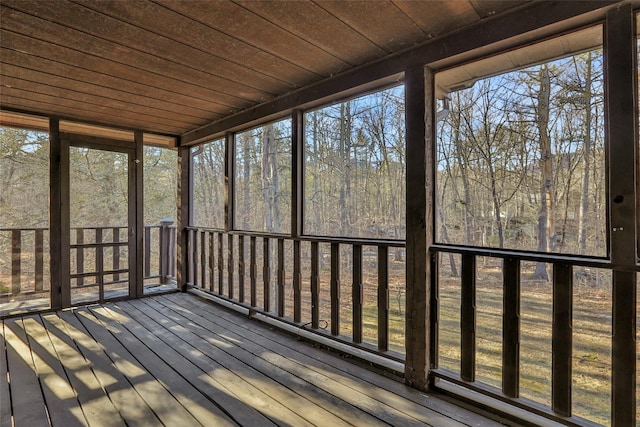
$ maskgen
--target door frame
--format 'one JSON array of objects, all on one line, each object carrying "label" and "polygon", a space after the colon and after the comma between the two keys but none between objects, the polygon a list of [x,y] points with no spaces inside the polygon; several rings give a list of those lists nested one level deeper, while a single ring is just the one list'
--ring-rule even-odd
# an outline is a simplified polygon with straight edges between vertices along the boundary
[{"label": "door frame", "polygon": [[127,296],[121,299],[140,298],[144,292],[143,266],[144,254],[143,193],[143,132],[134,132],[134,141],[126,141],[94,136],[59,132],[59,121],[51,119],[51,126],[52,157],[50,198],[51,260],[51,308],[56,309],[71,307],[70,254],[70,176],[69,151],[70,147],[79,147],[127,154],[128,162],[128,247],[129,291]]}]

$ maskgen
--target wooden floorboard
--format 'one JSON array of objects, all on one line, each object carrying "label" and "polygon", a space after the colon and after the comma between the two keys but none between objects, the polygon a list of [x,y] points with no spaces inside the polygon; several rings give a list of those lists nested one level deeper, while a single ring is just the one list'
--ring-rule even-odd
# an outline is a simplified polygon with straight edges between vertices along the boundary
[{"label": "wooden floorboard", "polygon": [[441,399],[409,388],[400,382],[376,373],[328,351],[321,350],[260,323],[189,294],[171,294],[135,300],[117,302],[4,320],[1,325],[0,356],[0,426],[138,426],[313,426],[379,425],[408,426],[496,426],[500,424]]}]

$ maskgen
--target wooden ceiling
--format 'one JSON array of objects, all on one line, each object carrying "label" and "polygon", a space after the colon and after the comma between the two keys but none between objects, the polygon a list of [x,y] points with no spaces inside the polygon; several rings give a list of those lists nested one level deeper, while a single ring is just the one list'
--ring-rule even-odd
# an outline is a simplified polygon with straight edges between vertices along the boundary
[{"label": "wooden ceiling", "polygon": [[172,135],[180,135],[307,86],[415,46],[522,6],[526,1],[446,0],[417,1],[413,0],[286,0],[280,1],[228,0],[0,0],[0,108],[37,113],[86,122]]},{"label": "wooden ceiling", "polygon": [[384,0],[346,1],[292,1],[96,0],[92,1],[0,0],[0,107],[63,117],[76,120],[175,135],[180,134],[344,71],[375,60],[520,5],[522,1],[444,0],[440,1]]}]

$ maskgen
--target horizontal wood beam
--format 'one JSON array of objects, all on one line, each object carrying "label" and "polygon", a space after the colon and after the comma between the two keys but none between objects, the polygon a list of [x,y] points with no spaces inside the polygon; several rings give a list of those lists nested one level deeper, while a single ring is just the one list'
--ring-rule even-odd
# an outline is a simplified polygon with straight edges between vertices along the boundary
[{"label": "horizontal wood beam", "polygon": [[[511,12],[486,19],[477,25],[471,26],[446,36],[435,39],[411,49],[403,51],[326,79],[306,87],[224,118],[183,134],[180,143],[184,145],[193,145],[210,138],[221,136],[224,132],[236,130],[262,122],[286,116],[295,108],[308,108],[326,103],[338,94],[342,96],[351,96],[400,79],[405,70],[429,64],[482,48],[487,48],[478,54],[486,55],[499,49],[506,49],[508,45],[499,43],[511,38],[526,35],[527,37],[511,41],[510,44],[526,42],[585,24],[602,17],[604,12],[593,15],[589,13],[613,6],[617,1],[554,1],[552,2],[533,2]],[[562,22],[562,28],[552,25]],[[577,18],[569,22],[563,22],[573,18]]]}]

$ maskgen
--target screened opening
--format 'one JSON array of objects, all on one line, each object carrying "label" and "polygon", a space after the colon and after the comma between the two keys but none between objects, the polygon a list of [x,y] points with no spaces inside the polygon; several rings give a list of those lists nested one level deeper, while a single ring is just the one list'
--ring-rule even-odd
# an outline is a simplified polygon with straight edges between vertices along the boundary
[{"label": "screened opening", "polygon": [[0,179],[3,185],[0,195],[0,315],[30,310],[45,309],[50,306],[49,295],[50,285],[49,254],[49,136],[47,132],[4,126],[0,128]]},{"label": "screened opening", "polygon": [[235,161],[234,228],[238,230],[274,233],[289,233],[291,228],[291,119],[286,119],[242,132],[235,135]]},{"label": "screened opening", "polygon": [[401,240],[405,238],[405,193],[406,163],[404,86],[398,86],[305,113],[304,233],[308,235],[335,236]]},{"label": "screened opening", "polygon": [[602,27],[595,27],[556,39],[470,64],[436,75],[439,108],[437,128],[437,188],[438,208],[436,233],[438,242],[465,245],[601,256],[607,256],[605,163],[604,142],[604,105],[602,35]]},{"label": "screened opening", "polygon": [[225,158],[225,139],[218,139],[191,149],[193,178],[193,216],[191,225],[221,229],[225,229],[224,203],[225,199],[225,176],[224,172]]}]

